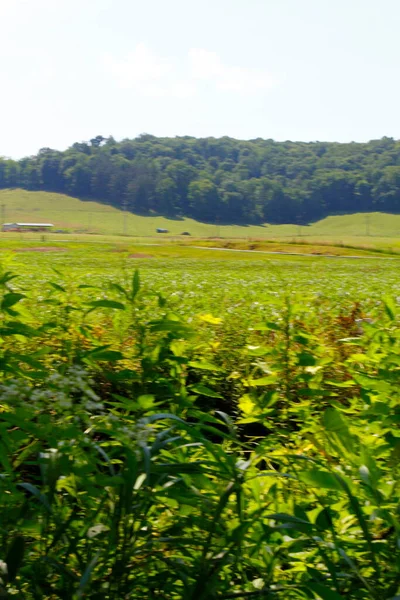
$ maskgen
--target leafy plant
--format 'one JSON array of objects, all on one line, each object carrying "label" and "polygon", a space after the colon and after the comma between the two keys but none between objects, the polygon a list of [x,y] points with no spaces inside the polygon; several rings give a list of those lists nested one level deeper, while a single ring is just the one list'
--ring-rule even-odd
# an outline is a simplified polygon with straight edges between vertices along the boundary
[{"label": "leafy plant", "polygon": [[268,315],[248,314],[250,302],[242,290],[241,323],[248,326],[234,336],[236,320],[214,312],[195,296],[190,319],[173,298],[157,292],[135,271],[123,280],[85,283],[59,270],[42,284],[43,292],[40,302],[25,282],[23,290],[8,266],[1,275],[0,490],[0,591],[4,598],[166,598],[188,600],[242,598],[394,599],[400,595],[399,514],[399,373],[400,339],[396,301],[385,297],[371,318],[355,314],[346,300],[326,314],[326,299],[305,303],[294,293],[272,297]]}]

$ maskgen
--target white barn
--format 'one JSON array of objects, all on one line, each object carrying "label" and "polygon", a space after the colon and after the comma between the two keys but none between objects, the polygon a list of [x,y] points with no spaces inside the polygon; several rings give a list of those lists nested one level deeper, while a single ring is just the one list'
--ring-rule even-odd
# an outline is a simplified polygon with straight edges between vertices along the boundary
[{"label": "white barn", "polygon": [[49,229],[53,227],[54,225],[50,223],[26,223],[17,222],[13,223],[4,223],[2,226],[2,232],[11,231],[44,231]]}]

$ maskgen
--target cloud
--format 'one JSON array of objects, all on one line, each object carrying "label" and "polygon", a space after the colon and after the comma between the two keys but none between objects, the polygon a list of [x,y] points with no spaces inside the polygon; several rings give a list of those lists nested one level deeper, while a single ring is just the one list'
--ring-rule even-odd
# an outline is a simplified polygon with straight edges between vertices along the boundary
[{"label": "cloud", "polygon": [[[20,26],[21,22],[25,22],[35,15],[37,16],[39,11],[51,9],[54,3],[53,0],[35,0],[35,3],[30,0],[0,0],[0,18],[3,19],[8,18],[12,23],[15,18],[15,24]],[[1,26],[3,31],[7,29],[9,22],[5,23],[1,22]]]},{"label": "cloud", "polygon": [[108,54],[105,58],[105,64],[106,68],[113,76],[119,86],[124,89],[134,89],[144,96],[149,97],[166,97],[185,98],[191,96],[195,91],[194,87],[189,81],[177,79],[176,66],[172,61],[164,57],[159,56],[151,51],[145,44],[141,43],[136,46],[134,51],[122,60],[118,60]]},{"label": "cloud", "polygon": [[202,49],[191,49],[189,52],[189,58],[191,74],[194,79],[212,82],[218,90],[251,94],[270,89],[276,86],[277,82],[275,78],[268,72],[261,69],[232,66],[224,64],[218,54]]},{"label": "cloud", "polygon": [[157,97],[188,98],[194,96],[199,91],[202,84],[206,84],[217,91],[244,94],[248,95],[261,93],[277,85],[277,80],[269,73],[263,69],[249,68],[224,64],[218,54],[201,48],[191,48],[184,59],[174,60],[155,54],[144,44],[140,42],[132,53],[122,59],[118,59],[109,55],[105,56],[104,63],[106,70],[112,75],[119,87],[126,89],[132,89],[146,97]]},{"label": "cloud", "polygon": [[172,65],[166,60],[155,55],[143,44],[138,44],[133,52],[123,59],[119,61],[108,55],[105,58],[105,64],[109,71],[113,74],[120,86],[128,88],[140,85],[154,84],[167,76],[172,71]]}]

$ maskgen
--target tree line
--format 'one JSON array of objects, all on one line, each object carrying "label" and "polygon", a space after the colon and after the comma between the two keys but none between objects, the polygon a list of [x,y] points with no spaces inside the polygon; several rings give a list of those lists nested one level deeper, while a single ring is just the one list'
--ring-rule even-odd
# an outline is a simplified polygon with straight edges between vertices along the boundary
[{"label": "tree line", "polygon": [[366,143],[282,142],[260,139],[241,141],[227,137],[201,139],[190,137],[161,138],[145,134],[136,138],[119,141],[98,135],[89,141],[76,143],[65,151],[42,148],[37,155],[16,160],[0,157],[0,188],[20,188],[65,193],[81,198],[104,202],[135,213],[186,216],[212,223],[307,223],[335,213],[369,211],[400,212],[400,141],[386,137]]}]

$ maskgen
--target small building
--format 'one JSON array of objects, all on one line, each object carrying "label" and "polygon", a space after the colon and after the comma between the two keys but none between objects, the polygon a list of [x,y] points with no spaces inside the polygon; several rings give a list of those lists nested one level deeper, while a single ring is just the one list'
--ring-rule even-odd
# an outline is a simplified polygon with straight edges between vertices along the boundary
[{"label": "small building", "polygon": [[2,232],[12,231],[17,232],[29,231],[42,232],[50,229],[55,226],[50,223],[20,223],[14,222],[16,223],[4,223],[2,226]]},{"label": "small building", "polygon": [[161,228],[157,228],[156,231],[158,233],[168,233],[169,231],[169,230]]}]

